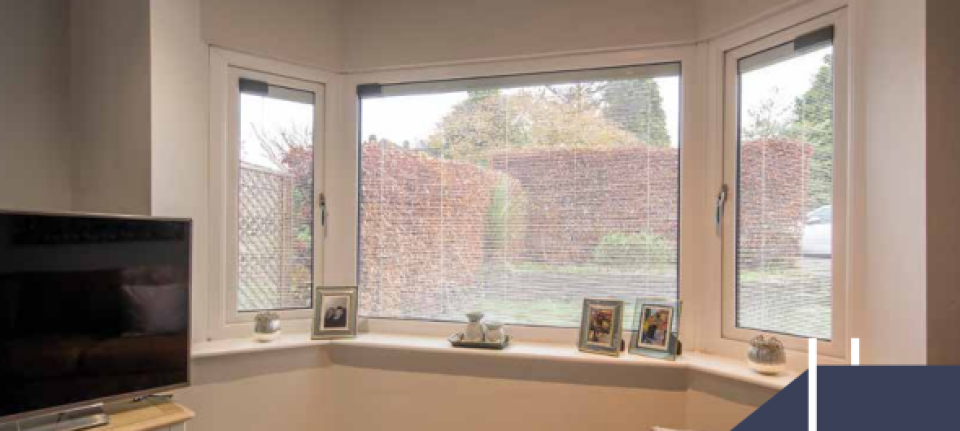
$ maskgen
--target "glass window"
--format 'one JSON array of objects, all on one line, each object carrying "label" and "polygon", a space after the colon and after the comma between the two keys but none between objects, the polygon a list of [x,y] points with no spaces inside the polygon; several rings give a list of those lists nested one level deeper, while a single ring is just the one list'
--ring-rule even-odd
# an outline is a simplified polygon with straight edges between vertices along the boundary
[{"label": "glass window", "polygon": [[[637,297],[678,297],[680,65],[659,65],[410,84],[361,87],[359,284],[361,314],[369,317],[462,321],[466,311],[482,310],[491,318],[509,323],[577,327],[584,297],[625,299],[630,310]],[[623,322],[633,322],[628,312]]]},{"label": "glass window", "polygon": [[237,305],[238,311],[300,309],[312,308],[314,230],[314,127],[315,93],[268,84],[264,82],[241,78],[239,88],[239,158],[237,220],[238,233],[237,278],[238,286]]},{"label": "glass window", "polygon": [[738,112],[736,244],[736,327],[829,340],[832,334],[834,163],[834,104],[832,27],[738,60]]}]

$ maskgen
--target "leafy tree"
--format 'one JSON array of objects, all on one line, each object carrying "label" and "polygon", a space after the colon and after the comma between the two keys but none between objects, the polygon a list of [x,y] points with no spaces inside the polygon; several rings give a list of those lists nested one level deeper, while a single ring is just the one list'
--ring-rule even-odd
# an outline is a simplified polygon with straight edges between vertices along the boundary
[{"label": "leafy tree", "polygon": [[639,141],[652,146],[666,147],[670,145],[670,139],[666,125],[666,117],[663,107],[663,100],[656,82],[651,79],[634,79],[628,80],[613,81],[604,86],[603,97],[604,105],[603,114],[607,120],[634,134]]},{"label": "leafy tree", "polygon": [[793,114],[794,105],[784,106],[781,100],[779,88],[774,87],[769,95],[756,106],[747,109],[747,117],[751,122],[744,127],[742,139],[749,141],[764,139],[785,139],[794,137],[795,121]]},{"label": "leafy tree", "polygon": [[314,168],[313,135],[312,128],[308,126],[300,127],[292,124],[286,127],[279,127],[272,131],[268,131],[258,127],[253,127],[254,137],[269,161],[283,172],[292,176],[294,181],[292,214],[300,223],[295,226],[296,231],[296,242],[295,246],[302,258],[308,259],[312,252],[312,226],[309,221],[313,216],[313,172]]},{"label": "leafy tree", "polygon": [[455,106],[441,121],[436,130],[427,141],[427,151],[436,156],[451,159],[468,161],[483,165],[488,162],[491,151],[522,148],[581,147],[633,145],[637,144],[636,138],[605,119],[600,112],[599,89],[580,85],[564,85],[521,90],[510,93],[494,91],[470,92],[468,98]]},{"label": "leafy tree", "polygon": [[794,105],[793,114],[797,120],[792,131],[792,135],[813,146],[813,154],[811,164],[811,176],[809,190],[809,210],[832,203],[834,131],[833,122],[833,102],[834,98],[832,60],[832,55],[827,55],[813,80],[813,84],[810,89],[797,99]]},{"label": "leafy tree", "polygon": [[516,145],[522,145],[529,141],[528,127],[517,112],[509,112],[504,102],[507,97],[496,90],[470,91],[467,99],[453,107],[452,111],[443,118],[437,129],[427,140],[428,151],[435,156],[440,157],[477,161],[489,150],[504,146],[509,142]]},{"label": "leafy tree", "polygon": [[782,106],[778,89],[774,89],[773,93],[756,107],[748,111],[748,117],[752,119],[743,131],[743,140],[767,139],[791,139],[810,144],[813,149],[808,187],[808,211],[832,203],[833,171],[833,150],[834,146],[833,127],[833,84],[832,55],[826,55],[823,63],[814,77],[811,87],[788,106]]},{"label": "leafy tree", "polygon": [[561,85],[555,85],[543,87],[547,92],[557,98],[559,102],[573,111],[580,112],[587,112],[599,109],[603,100],[601,97],[605,92],[608,84],[604,82],[594,82],[592,83],[580,83]]}]

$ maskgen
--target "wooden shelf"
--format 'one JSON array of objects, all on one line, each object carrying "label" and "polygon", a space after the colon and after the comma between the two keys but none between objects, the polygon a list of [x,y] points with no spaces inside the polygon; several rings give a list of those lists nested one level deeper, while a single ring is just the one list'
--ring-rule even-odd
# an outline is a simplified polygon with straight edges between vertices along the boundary
[{"label": "wooden shelf", "polygon": [[94,428],[99,431],[143,431],[164,429],[181,424],[195,417],[195,413],[182,405],[169,401],[148,399],[138,402],[107,405],[105,409],[110,416],[110,425]]}]

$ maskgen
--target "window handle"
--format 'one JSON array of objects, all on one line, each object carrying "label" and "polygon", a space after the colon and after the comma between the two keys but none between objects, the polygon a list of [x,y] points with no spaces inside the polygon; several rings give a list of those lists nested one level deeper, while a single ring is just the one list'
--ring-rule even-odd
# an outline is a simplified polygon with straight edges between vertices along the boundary
[{"label": "window handle", "polygon": [[320,193],[318,198],[320,213],[320,220],[322,231],[322,237],[326,238],[327,230],[327,207],[324,193]]},{"label": "window handle", "polygon": [[715,222],[717,235],[721,235],[722,231],[722,225],[723,221],[726,198],[727,198],[728,186],[724,183],[720,188],[719,192],[717,196],[716,205],[716,215]]}]

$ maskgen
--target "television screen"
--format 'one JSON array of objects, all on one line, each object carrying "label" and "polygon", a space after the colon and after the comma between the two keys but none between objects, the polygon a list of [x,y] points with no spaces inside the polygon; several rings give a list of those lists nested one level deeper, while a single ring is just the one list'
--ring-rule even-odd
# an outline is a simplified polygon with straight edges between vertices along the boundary
[{"label": "television screen", "polygon": [[32,214],[0,212],[0,422],[25,416],[121,397],[142,395],[189,384],[190,314],[190,221],[180,220],[93,216]]}]

